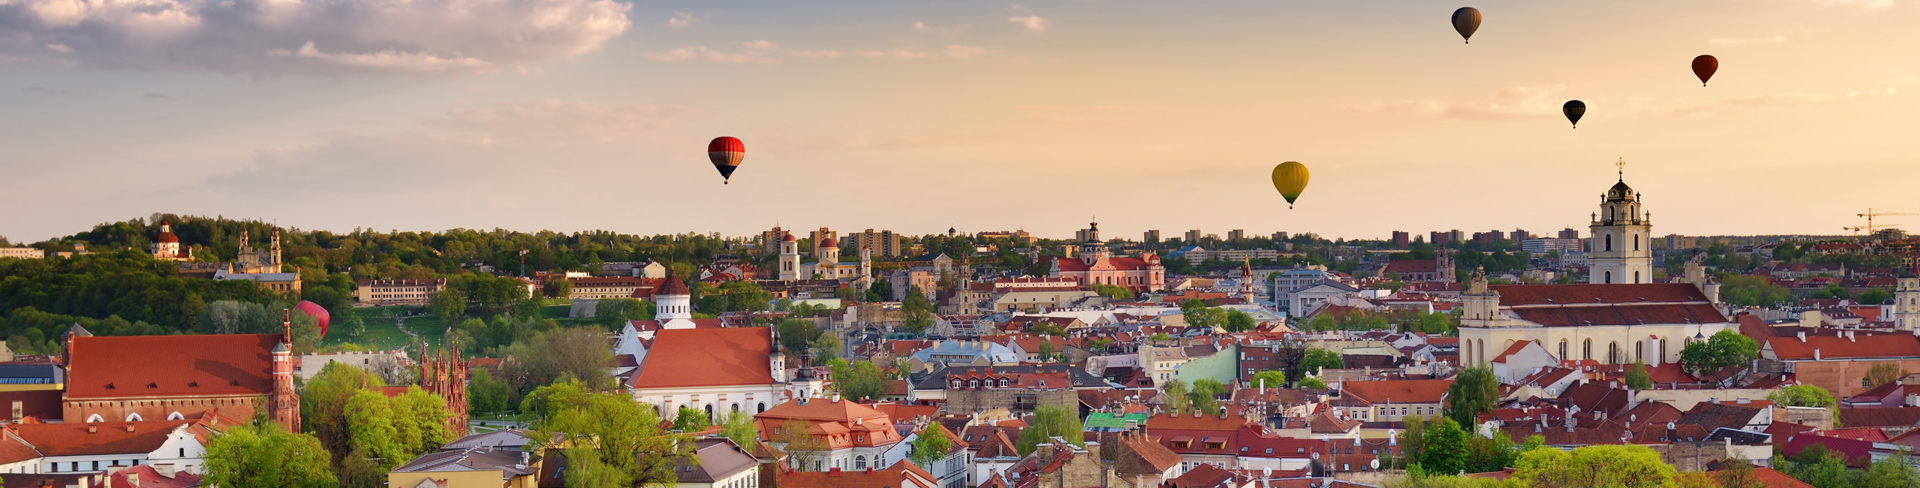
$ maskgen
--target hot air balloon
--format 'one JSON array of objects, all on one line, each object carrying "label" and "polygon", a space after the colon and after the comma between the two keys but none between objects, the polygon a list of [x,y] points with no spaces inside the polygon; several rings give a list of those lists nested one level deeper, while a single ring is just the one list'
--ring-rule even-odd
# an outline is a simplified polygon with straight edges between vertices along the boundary
[{"label": "hot air balloon", "polygon": [[1563,112],[1568,119],[1573,123],[1575,128],[1577,128],[1577,122],[1584,114],[1586,107],[1582,101],[1578,100],[1570,100],[1563,105]]},{"label": "hot air balloon", "polygon": [[1308,183],[1309,176],[1308,169],[1300,163],[1293,161],[1287,161],[1276,166],[1272,172],[1272,180],[1275,187],[1289,203],[1291,208]]},{"label": "hot air balloon", "polygon": [[738,167],[744,156],[744,147],[742,142],[735,137],[722,136],[714,139],[710,142],[708,150],[710,159],[723,178],[723,184],[730,184],[730,176]]},{"label": "hot air balloon", "polygon": [[1461,7],[1454,12],[1452,16],[1451,21],[1454,27],[1467,43],[1470,43],[1470,37],[1477,29],[1481,22],[1482,18],[1481,14],[1477,9],[1470,7]]},{"label": "hot air balloon", "polygon": [[1717,70],[1718,63],[1716,58],[1711,55],[1700,55],[1693,59],[1691,66],[1693,71],[1702,82],[1704,87],[1712,76]]},{"label": "hot air balloon", "polygon": [[303,301],[294,306],[295,310],[300,311],[314,318],[320,330],[320,336],[323,337],[326,335],[330,321],[330,314],[325,308],[311,301]]}]

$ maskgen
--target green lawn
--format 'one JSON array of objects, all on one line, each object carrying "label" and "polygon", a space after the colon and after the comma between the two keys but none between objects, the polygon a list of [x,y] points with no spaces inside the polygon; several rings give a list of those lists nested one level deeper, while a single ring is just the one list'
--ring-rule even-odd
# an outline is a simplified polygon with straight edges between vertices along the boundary
[{"label": "green lawn", "polygon": [[[371,307],[367,308],[357,308],[353,311],[362,318],[366,330],[357,337],[349,337],[344,334],[331,333],[321,341],[322,347],[353,343],[372,349],[390,349],[403,346],[417,347],[418,340],[401,331],[396,325],[395,317],[404,310],[411,307]],[[438,346],[443,340],[445,327],[437,317],[425,316],[409,318],[405,322],[408,329],[428,340],[431,344]]]}]

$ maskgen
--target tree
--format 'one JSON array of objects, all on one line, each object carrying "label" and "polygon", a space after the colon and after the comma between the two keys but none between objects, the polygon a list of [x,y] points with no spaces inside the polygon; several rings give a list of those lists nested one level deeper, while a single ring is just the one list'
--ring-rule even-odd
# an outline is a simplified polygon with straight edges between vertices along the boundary
[{"label": "tree", "polygon": [[722,426],[721,435],[732,441],[737,445],[750,450],[759,442],[759,434],[752,414],[744,412],[733,412],[726,417]]},{"label": "tree", "polygon": [[287,432],[274,425],[247,424],[235,426],[223,434],[213,436],[206,445],[206,485],[232,488],[334,487],[339,483],[329,469],[329,455],[314,436]]},{"label": "tree", "polygon": [[821,333],[809,345],[813,354],[813,359],[816,364],[833,360],[839,356],[844,347],[840,338],[832,334]]},{"label": "tree", "polygon": [[1318,376],[1322,368],[1338,369],[1343,367],[1343,360],[1340,354],[1326,349],[1316,348],[1306,350],[1302,365],[1302,372]]},{"label": "tree", "polygon": [[914,463],[925,469],[932,470],[932,464],[946,457],[952,450],[952,443],[944,427],[940,423],[935,422],[927,424],[911,446],[911,458]]},{"label": "tree", "polygon": [[862,401],[880,398],[885,395],[889,382],[879,366],[869,361],[850,362],[837,359],[833,362],[834,384],[845,398],[856,401]]},{"label": "tree", "polygon": [[685,432],[691,432],[702,431],[711,425],[711,418],[705,410],[682,405],[678,410],[672,425],[674,430]]},{"label": "tree", "polygon": [[465,313],[467,306],[467,299],[464,293],[456,289],[448,288],[436,293],[430,300],[429,306],[443,323],[450,324],[456,323],[459,318]]},{"label": "tree", "polygon": [[1908,488],[1920,486],[1920,471],[1916,471],[1910,462],[1911,453],[1910,449],[1899,449],[1891,456],[1872,463],[1867,472],[1861,476],[1859,486],[1865,488]]},{"label": "tree", "polygon": [[583,447],[571,447],[563,451],[569,462],[565,469],[565,487],[570,488],[614,488],[633,485],[629,476],[618,468],[603,463],[604,456],[600,450]]},{"label": "tree", "polygon": [[1804,384],[1797,384],[1780,387],[1768,396],[1769,400],[1784,406],[1827,408],[1834,408],[1837,403],[1835,397],[1825,389],[1816,385]]},{"label": "tree", "polygon": [[811,425],[802,420],[794,419],[774,427],[774,432],[770,433],[771,442],[778,444],[779,449],[788,455],[790,468],[798,470],[807,470],[820,471],[825,469],[824,462],[832,448],[823,436],[817,436],[810,433]]},{"label": "tree", "polygon": [[1751,464],[1745,460],[1735,458],[1725,460],[1721,462],[1718,469],[1713,472],[1714,478],[1722,488],[1766,488],[1767,484],[1758,478]]},{"label": "tree", "polygon": [[1404,417],[1405,432],[1402,439],[1401,463],[1402,467],[1418,468],[1425,451],[1425,436],[1429,419],[1418,415]]},{"label": "tree", "polygon": [[902,327],[907,331],[916,335],[924,334],[933,324],[934,308],[930,301],[925,297],[917,286],[909,286],[908,291],[901,308],[902,316]]},{"label": "tree", "polygon": [[1625,378],[1626,385],[1633,390],[1646,390],[1652,388],[1653,382],[1647,367],[1643,361],[1636,361],[1626,373]]},{"label": "tree", "polygon": [[1792,291],[1774,284],[1766,277],[1731,274],[1723,274],[1718,276],[1722,284],[1721,297],[1723,301],[1736,306],[1772,306],[1787,302],[1792,296]]},{"label": "tree", "polygon": [[[1731,330],[1722,330],[1703,342],[1696,342],[1686,345],[1681,352],[1681,365],[1684,370],[1697,377],[1709,377],[1724,369],[1743,366],[1757,356],[1758,348],[1754,340]],[[1736,379],[1738,375],[1731,375],[1724,381],[1729,382]]]},{"label": "tree", "polygon": [[1246,312],[1235,309],[1226,311],[1225,329],[1229,332],[1241,332],[1253,330],[1256,326],[1256,322],[1252,316]]},{"label": "tree", "polygon": [[1817,444],[1809,446],[1790,459],[1780,470],[1791,477],[1819,488],[1843,488],[1856,486],[1856,474],[1849,471],[1843,454],[1829,451],[1822,445]]},{"label": "tree", "polygon": [[1674,467],[1662,462],[1659,454],[1648,447],[1634,445],[1595,444],[1577,448],[1569,452],[1556,449],[1537,449],[1523,452],[1515,462],[1516,471],[1514,478],[1529,486],[1541,486],[1579,488],[1649,488],[1662,487],[1673,481],[1676,471]]},{"label": "tree", "polygon": [[558,298],[562,299],[571,298],[572,286],[571,280],[563,278],[549,278],[543,284],[543,294],[549,298]]},{"label": "tree", "polygon": [[1055,349],[1051,341],[1042,339],[1036,349],[1036,354],[1038,361],[1043,363],[1051,361],[1055,354]]},{"label": "tree", "polygon": [[1427,426],[1422,439],[1423,449],[1420,461],[1423,468],[1433,473],[1454,474],[1463,471],[1469,463],[1468,439],[1469,435],[1458,423],[1448,418],[1440,418]]},{"label": "tree", "polygon": [[470,411],[476,414],[487,414],[503,412],[509,408],[512,393],[509,385],[493,378],[489,369],[476,367],[469,379],[467,396]]},{"label": "tree", "polygon": [[1198,300],[1189,299],[1181,304],[1182,315],[1188,327],[1210,329],[1223,328],[1226,324],[1226,312],[1216,307],[1210,307]]},{"label": "tree", "polygon": [[1879,305],[1884,303],[1892,296],[1887,290],[1879,288],[1874,288],[1861,293],[1855,302],[1865,305]]},{"label": "tree", "polygon": [[1031,454],[1037,445],[1054,437],[1060,437],[1077,446],[1084,446],[1083,432],[1084,428],[1075,408],[1070,406],[1053,405],[1039,407],[1034,413],[1033,424],[1022,431],[1016,445],[1022,456]]},{"label": "tree", "polygon": [[612,344],[604,332],[592,327],[535,332],[523,341],[516,342],[500,351],[502,357],[511,357],[517,360],[506,363],[502,379],[513,385],[516,391],[526,392],[542,385],[547,385],[562,377],[577,379],[593,388],[604,388],[612,386],[612,378],[605,366],[611,359]]},{"label": "tree", "polygon": [[611,329],[617,330],[631,320],[644,320],[651,319],[654,315],[654,307],[652,303],[629,298],[604,298],[598,300],[595,307],[595,321],[602,325]]},{"label": "tree", "polygon": [[893,292],[890,281],[882,279],[873,280],[866,293],[866,301],[871,302],[883,302],[892,300]]},{"label": "tree", "polygon": [[347,427],[349,449],[364,451],[367,456],[377,460],[382,469],[390,470],[420,454],[439,447],[451,438],[445,426],[446,414],[445,401],[413,386],[407,393],[396,397],[390,397],[372,390],[361,390],[348,400],[344,411]]},{"label": "tree", "polygon": [[1116,300],[1133,298],[1134,294],[1128,289],[1120,286],[1114,285],[1096,283],[1091,287],[1093,291],[1102,296]]},{"label": "tree", "polygon": [[1499,383],[1491,369],[1483,367],[1470,367],[1461,369],[1453,384],[1448,387],[1446,415],[1457,424],[1470,427],[1478,425],[1478,415],[1491,411],[1499,398],[1498,388]]},{"label": "tree", "polygon": [[1217,395],[1226,392],[1225,386],[1219,381],[1209,378],[1202,378],[1194,381],[1189,394],[1192,398],[1191,403],[1195,411],[1211,415],[1218,412]]},{"label": "tree", "polygon": [[1299,381],[1299,387],[1305,389],[1310,389],[1323,390],[1328,388],[1324,381],[1317,377],[1309,377]]},{"label": "tree", "polygon": [[331,459],[343,459],[351,452],[349,426],[345,413],[347,404],[358,393],[385,385],[381,379],[367,371],[337,362],[329,362],[300,390],[302,425],[315,436],[325,449],[332,453]]},{"label": "tree", "polygon": [[1162,394],[1167,398],[1167,406],[1170,412],[1177,415],[1186,411],[1191,401],[1190,393],[1185,383],[1177,379],[1170,379],[1161,384]]},{"label": "tree", "polygon": [[617,392],[597,392],[584,383],[567,378],[535,390],[522,401],[522,410],[534,416],[530,428],[535,439],[553,439],[561,445],[593,449],[592,455],[569,459],[571,465],[590,457],[620,474],[613,477],[616,486],[669,485],[677,482],[677,467],[692,456],[691,443],[684,436],[662,432],[660,421],[652,410]]},{"label": "tree", "polygon": [[1257,373],[1252,380],[1252,384],[1259,387],[1272,388],[1283,388],[1286,384],[1286,374],[1281,371],[1269,370]]},{"label": "tree", "polygon": [[1866,377],[1870,385],[1876,387],[1899,380],[1909,374],[1907,371],[1900,367],[1899,363],[1887,362],[1875,363],[1868,371]]}]

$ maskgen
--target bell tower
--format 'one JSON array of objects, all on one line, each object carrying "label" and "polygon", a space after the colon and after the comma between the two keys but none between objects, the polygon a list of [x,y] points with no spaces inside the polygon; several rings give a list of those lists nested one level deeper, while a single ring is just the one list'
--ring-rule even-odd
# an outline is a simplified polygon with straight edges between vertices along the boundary
[{"label": "bell tower", "polygon": [[1599,211],[1593,215],[1590,227],[1591,237],[1589,248],[1591,266],[1589,280],[1590,284],[1636,284],[1652,282],[1652,257],[1650,213],[1643,212],[1640,194],[1624,183],[1624,159],[1615,164],[1620,168],[1620,180],[1603,195]]},{"label": "bell tower", "polygon": [[1920,330],[1920,278],[1910,276],[1899,278],[1894,294],[1895,305],[1894,312],[1896,327],[1903,330]]},{"label": "bell tower", "polygon": [[801,259],[798,249],[798,243],[791,234],[785,234],[781,243],[779,259],[779,280],[790,281],[799,279]]}]

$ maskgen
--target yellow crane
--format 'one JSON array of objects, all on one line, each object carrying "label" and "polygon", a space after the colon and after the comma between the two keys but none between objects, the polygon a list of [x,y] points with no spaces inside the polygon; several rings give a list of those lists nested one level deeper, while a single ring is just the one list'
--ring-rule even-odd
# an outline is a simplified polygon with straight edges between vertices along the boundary
[{"label": "yellow crane", "polygon": [[[1871,235],[1876,229],[1874,222],[1874,218],[1882,216],[1903,216],[1920,215],[1920,213],[1887,212],[1877,211],[1875,209],[1869,208],[1866,213],[1857,214],[1858,217],[1865,217],[1867,220],[1867,225],[1863,228]],[[1879,226],[1880,227],[1892,227],[1895,225]]]}]

